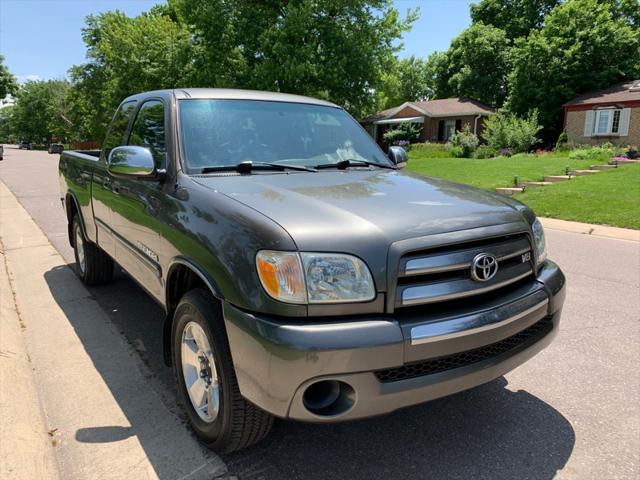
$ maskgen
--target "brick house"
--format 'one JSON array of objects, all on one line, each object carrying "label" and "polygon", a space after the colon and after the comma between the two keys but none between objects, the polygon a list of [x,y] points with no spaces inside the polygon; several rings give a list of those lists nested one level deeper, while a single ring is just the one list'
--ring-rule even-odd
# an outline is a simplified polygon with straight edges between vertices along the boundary
[{"label": "brick house", "polygon": [[588,144],[595,145],[608,142],[621,146],[631,145],[636,147],[640,146],[640,79],[628,82],[617,84],[607,89],[582,95],[563,105],[564,111],[564,127],[567,132],[569,141],[575,144]]},{"label": "brick house", "polygon": [[465,124],[470,126],[471,131],[479,135],[483,128],[484,120],[490,115],[495,113],[494,109],[475,100],[464,98],[448,98],[436,100],[412,102],[406,102],[399,106],[385,110],[369,116],[362,120],[362,124],[372,136],[381,146],[386,147],[383,137],[385,131],[393,128],[399,124],[409,122],[419,125],[420,129],[419,142],[447,142],[456,131],[461,131]]}]

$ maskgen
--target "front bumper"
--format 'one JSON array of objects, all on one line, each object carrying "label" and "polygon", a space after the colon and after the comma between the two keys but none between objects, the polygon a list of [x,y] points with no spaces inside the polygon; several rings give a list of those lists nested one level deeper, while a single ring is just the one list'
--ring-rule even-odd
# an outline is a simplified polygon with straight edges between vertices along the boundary
[{"label": "front bumper", "polygon": [[[246,312],[224,302],[223,312],[238,383],[243,396],[263,409],[279,417],[315,422],[331,422],[361,418],[390,412],[396,409],[441,397],[488,382],[503,375],[532,357],[551,342],[557,331],[565,295],[565,280],[561,270],[552,262],[548,261],[539,269],[537,278],[479,308],[461,306],[459,311],[437,315],[422,313],[410,316],[374,315],[338,318],[322,323],[310,323],[310,319],[271,318]],[[306,389],[320,380],[339,380],[353,389],[350,407],[339,414],[317,415],[305,407],[303,396]],[[440,366],[434,369],[432,359],[436,359]],[[523,336],[522,332],[534,331],[534,335]],[[489,345],[503,347],[487,349]],[[463,358],[473,358],[465,363]]]}]

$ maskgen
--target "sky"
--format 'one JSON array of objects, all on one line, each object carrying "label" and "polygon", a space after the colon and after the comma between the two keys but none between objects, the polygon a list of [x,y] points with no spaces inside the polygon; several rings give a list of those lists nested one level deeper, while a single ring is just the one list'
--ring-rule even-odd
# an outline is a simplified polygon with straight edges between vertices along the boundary
[{"label": "sky", "polygon": [[[87,15],[118,9],[133,17],[163,0],[0,0],[0,50],[10,71],[22,82],[32,79],[64,78],[70,66],[85,62],[85,47],[81,37],[81,30]],[[420,19],[414,23],[413,30],[404,35],[401,57],[411,56],[425,57],[433,52],[447,49],[451,40],[470,24],[469,9],[470,0],[394,0],[395,5],[404,17],[408,8],[421,7]]]}]

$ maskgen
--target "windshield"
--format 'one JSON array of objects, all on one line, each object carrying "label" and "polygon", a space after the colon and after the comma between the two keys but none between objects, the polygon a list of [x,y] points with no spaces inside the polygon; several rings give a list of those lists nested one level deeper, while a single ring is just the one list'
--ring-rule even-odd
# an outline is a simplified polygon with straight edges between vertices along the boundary
[{"label": "windshield", "polygon": [[192,99],[179,101],[179,113],[182,145],[187,169],[192,174],[211,167],[231,167],[247,161],[310,166],[338,163],[345,160],[372,162],[387,166],[392,164],[371,138],[344,110],[333,107],[294,103],[248,100],[231,100]]}]

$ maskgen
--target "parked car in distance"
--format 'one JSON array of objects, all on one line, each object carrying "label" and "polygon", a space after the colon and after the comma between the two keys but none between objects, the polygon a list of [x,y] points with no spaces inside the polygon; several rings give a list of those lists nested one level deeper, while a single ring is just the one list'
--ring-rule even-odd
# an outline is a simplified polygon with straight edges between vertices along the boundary
[{"label": "parked car in distance", "polygon": [[514,200],[471,187],[409,173],[401,168],[408,160],[403,148],[391,147],[387,156],[348,113],[330,102],[294,95],[236,90],[184,89],[148,92],[126,98],[115,113],[101,151],[63,151],[59,164],[61,200],[67,214],[69,241],[75,252],[77,274],[88,286],[110,282],[116,262],[161,305],[166,313],[163,329],[165,361],[173,367],[179,399],[196,434],[209,448],[226,453],[253,444],[268,434],[274,417],[321,423],[345,421],[382,414],[477,386],[502,376],[546,347],[557,333],[565,294],[565,278],[556,264],[547,259],[543,227],[530,209]]},{"label": "parked car in distance", "polygon": [[57,154],[61,153],[64,149],[64,147],[62,143],[51,143],[48,148],[48,152],[49,154],[53,154],[57,153]]},{"label": "parked car in distance", "polygon": [[19,149],[23,149],[30,150],[31,148],[31,143],[28,141],[22,140],[19,145]]},{"label": "parked car in distance", "polygon": [[4,148],[4,146],[2,145],[0,145],[0,160],[3,160]]}]

